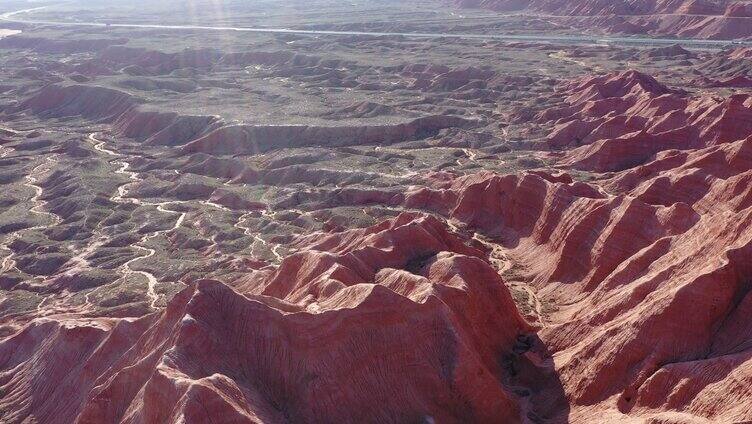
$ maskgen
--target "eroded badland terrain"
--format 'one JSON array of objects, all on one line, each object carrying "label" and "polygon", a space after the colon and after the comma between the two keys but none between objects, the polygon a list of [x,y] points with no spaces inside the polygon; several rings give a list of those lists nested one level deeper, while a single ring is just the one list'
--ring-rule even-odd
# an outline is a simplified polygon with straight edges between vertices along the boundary
[{"label": "eroded badland terrain", "polygon": [[467,1],[191,1],[157,2],[2,2],[0,45],[0,423],[346,423],[752,423],[752,52],[744,38],[752,36],[752,6],[743,2]]}]

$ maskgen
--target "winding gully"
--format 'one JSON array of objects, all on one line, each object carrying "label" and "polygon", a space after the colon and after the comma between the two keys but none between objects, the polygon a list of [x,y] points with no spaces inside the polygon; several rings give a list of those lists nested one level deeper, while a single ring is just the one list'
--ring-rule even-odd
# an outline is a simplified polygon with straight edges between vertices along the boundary
[{"label": "winding gully", "polygon": [[47,228],[60,222],[60,218],[56,215],[42,209],[47,202],[42,200],[43,188],[38,185],[39,181],[38,175],[48,172],[53,167],[56,162],[55,157],[50,156],[41,163],[34,167],[32,171],[25,177],[26,181],[24,185],[30,188],[35,192],[33,196],[29,201],[34,205],[30,208],[30,212],[36,215],[46,216],[53,221],[53,224],[43,224],[21,229],[11,234],[6,242],[0,244],[0,250],[10,252],[5,256],[0,264],[0,274],[6,273],[16,267],[15,255],[10,246],[14,242],[25,232]]},{"label": "winding gully", "polygon": [[[126,175],[130,181],[119,186],[115,195],[110,198],[111,201],[122,204],[128,203],[140,206],[148,206],[155,207],[157,211],[176,217],[175,223],[169,228],[152,232],[142,236],[139,242],[134,243],[131,247],[142,253],[120,266],[120,271],[124,278],[134,275],[139,275],[147,280],[147,294],[152,308],[157,308],[161,296],[155,291],[159,280],[151,273],[146,271],[134,269],[136,263],[152,257],[156,254],[156,250],[147,246],[149,241],[159,236],[176,230],[182,226],[188,213],[171,210],[171,206],[187,203],[182,201],[148,202],[128,196],[129,187],[143,181],[139,173],[131,170],[131,164],[127,161],[125,156],[106,147],[107,142],[100,138],[100,133],[96,132],[89,135],[88,138],[95,150],[113,158],[109,162],[119,167],[114,173],[121,175]],[[273,254],[275,263],[279,263],[283,258],[280,253],[281,245],[264,240],[259,234],[255,233],[248,227],[242,226],[243,221],[248,218],[249,214],[243,214],[239,218],[235,226],[245,234],[253,237],[254,241],[267,248]],[[232,212],[228,208],[207,200],[199,202],[208,207],[227,212]],[[85,250],[90,252],[108,241],[107,237],[102,237],[93,245]],[[271,212],[265,209],[263,216],[270,216]],[[85,261],[84,257],[79,254],[81,261]]]},{"label": "winding gully", "polygon": [[138,199],[126,196],[128,192],[128,186],[138,182],[143,181],[138,172],[130,171],[130,163],[123,159],[122,155],[105,147],[106,142],[97,138],[98,133],[93,133],[88,136],[88,140],[93,143],[95,150],[115,158],[110,162],[119,166],[115,174],[127,175],[130,181],[119,186],[116,194],[109,199],[117,203],[129,203],[141,206],[155,206],[160,213],[178,216],[174,225],[168,229],[155,231],[144,235],[139,242],[132,245],[133,248],[143,253],[121,265],[124,279],[132,275],[140,275],[147,280],[147,295],[150,300],[150,306],[155,309],[161,296],[156,292],[157,278],[150,272],[132,269],[133,263],[152,257],[157,253],[155,249],[143,246],[150,240],[162,234],[178,229],[184,222],[187,213],[169,210],[165,207],[179,202],[144,202]]}]

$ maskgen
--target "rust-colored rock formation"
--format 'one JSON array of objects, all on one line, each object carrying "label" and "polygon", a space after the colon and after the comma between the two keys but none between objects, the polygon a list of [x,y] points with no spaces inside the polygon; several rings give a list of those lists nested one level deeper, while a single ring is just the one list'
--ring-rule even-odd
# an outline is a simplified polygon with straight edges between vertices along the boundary
[{"label": "rust-colored rock formation", "polygon": [[563,22],[574,27],[593,29],[598,28],[609,32],[624,33],[642,33],[717,39],[732,39],[752,37],[752,6],[747,1],[703,0],[675,0],[614,2],[609,0],[561,0],[557,1],[535,0],[458,0],[454,2],[461,7],[474,8],[484,8],[503,12],[524,11],[533,14],[537,13],[557,16]]},{"label": "rust-colored rock formation", "polygon": [[[105,24],[89,25],[81,43],[33,37],[34,31],[66,31],[47,23],[0,41],[4,54],[0,112],[0,423],[509,423],[540,424],[643,423],[752,423],[752,97],[751,50],[601,45],[509,42],[490,39],[362,35],[363,26],[381,31],[392,22],[369,22],[351,27],[333,18],[329,26],[350,34],[255,34],[213,29],[122,28]],[[711,37],[744,34],[750,9],[743,2],[479,0],[460,5],[537,14],[530,27],[556,22],[618,30]],[[448,17],[454,36],[488,17]],[[180,47],[167,52],[146,47],[156,34]],[[412,63],[425,52],[442,55],[427,63]],[[115,36],[130,31],[138,42]]]},{"label": "rust-colored rock formation", "polygon": [[517,422],[521,407],[505,380],[507,372],[498,358],[530,349],[534,340],[497,272],[481,258],[483,252],[467,247],[436,219],[405,214],[394,220],[366,230],[331,235],[314,243],[301,239],[305,251],[286,258],[274,273],[238,283],[238,292],[217,281],[201,281],[176,296],[164,311],[136,320],[37,321],[0,344],[4,390],[21,394],[54,376],[58,383],[30,402],[16,403],[6,398],[0,404],[7,420],[22,420],[32,414],[37,420],[61,422],[144,422],[205,421],[217,417],[239,421],[287,421],[354,422],[377,419],[404,421],[432,419],[442,422],[491,421]]},{"label": "rust-colored rock formation", "polygon": [[[255,272],[228,285],[210,279],[197,282],[174,297],[165,310],[134,320],[109,318],[36,320],[0,343],[3,389],[8,393],[36,393],[23,403],[5,397],[0,405],[11,422],[31,417],[49,422],[203,422],[217,415],[240,422],[357,422],[361,421],[518,422],[524,417],[554,422],[608,422],[626,414],[658,422],[742,422],[749,419],[752,339],[750,313],[752,294],[752,130],[748,125],[752,106],[746,95],[723,99],[695,99],[634,71],[562,84],[559,92],[565,106],[541,113],[539,120],[555,122],[550,143],[570,150],[557,158],[561,166],[608,172],[595,184],[574,181],[568,174],[540,171],[506,175],[482,173],[461,177],[437,173],[432,187],[378,200],[438,212],[457,224],[461,233],[476,233],[496,241],[520,277],[536,288],[539,302],[559,305],[539,326],[538,334],[521,316],[503,280],[486,260],[486,245],[449,231],[445,222],[427,214],[405,213],[372,227],[297,237],[290,245],[293,251],[278,267]],[[583,129],[579,139],[563,143],[562,128],[575,122]]]},{"label": "rust-colored rock formation", "polygon": [[552,121],[555,126],[547,141],[554,147],[575,147],[565,153],[561,163],[580,169],[602,172],[623,170],[642,164],[659,152],[670,150],[683,150],[699,148],[736,141],[749,135],[752,130],[752,97],[742,94],[725,99],[711,98],[694,98],[679,92],[672,92],[649,77],[634,71],[584,80],[562,88],[565,96],[565,106],[546,111],[539,116],[540,121]]}]

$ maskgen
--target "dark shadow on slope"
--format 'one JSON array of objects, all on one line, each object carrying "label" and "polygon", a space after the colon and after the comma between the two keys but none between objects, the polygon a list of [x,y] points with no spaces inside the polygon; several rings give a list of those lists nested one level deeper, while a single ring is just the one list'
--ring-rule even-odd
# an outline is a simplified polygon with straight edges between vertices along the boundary
[{"label": "dark shadow on slope", "polygon": [[520,334],[512,351],[500,358],[501,364],[504,374],[504,382],[519,398],[522,409],[523,418],[534,424],[558,424],[569,423],[570,407],[566,397],[562,383],[555,369],[551,355],[547,348],[537,334]]}]

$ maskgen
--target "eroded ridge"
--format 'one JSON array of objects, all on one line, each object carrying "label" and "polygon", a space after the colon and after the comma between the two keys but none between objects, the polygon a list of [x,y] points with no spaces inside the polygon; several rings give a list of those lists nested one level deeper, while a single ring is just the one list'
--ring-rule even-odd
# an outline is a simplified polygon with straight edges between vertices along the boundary
[{"label": "eroded ridge", "polygon": [[[172,28],[192,13],[180,5],[88,5],[85,13],[75,2],[28,12],[48,24],[25,26],[0,41],[0,407],[0,421],[12,423],[312,422],[543,423],[728,423],[752,421],[752,309],[752,56],[748,48],[706,49],[693,45],[573,42],[571,28],[612,28],[614,21],[663,25],[681,15],[680,34],[702,15],[708,32],[742,12],[735,5],[697,12],[698,3],[654,5],[639,14],[563,2],[556,17],[540,2],[485,2],[464,5],[524,9],[510,15],[427,2],[384,2],[391,7],[324,1],[278,5],[226,3],[206,15],[204,26],[289,27],[337,34],[246,33]],[[393,33],[548,32],[547,42],[352,34],[362,29]],[[112,25],[125,15],[150,27],[137,29]],[[96,26],[52,25],[73,17]],[[669,32],[661,25],[646,32]]]}]

